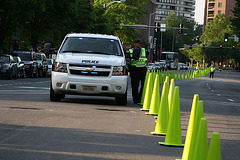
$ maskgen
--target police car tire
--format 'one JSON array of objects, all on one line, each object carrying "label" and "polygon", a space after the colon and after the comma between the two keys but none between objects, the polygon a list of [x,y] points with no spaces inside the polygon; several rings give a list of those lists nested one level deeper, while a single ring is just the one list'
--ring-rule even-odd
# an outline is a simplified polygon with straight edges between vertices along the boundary
[{"label": "police car tire", "polygon": [[127,90],[124,95],[119,97],[115,97],[115,99],[118,105],[124,105],[124,107],[127,103]]},{"label": "police car tire", "polygon": [[64,99],[65,95],[57,94],[55,94],[52,88],[52,84],[50,84],[50,100],[54,102],[59,102],[63,97]]}]

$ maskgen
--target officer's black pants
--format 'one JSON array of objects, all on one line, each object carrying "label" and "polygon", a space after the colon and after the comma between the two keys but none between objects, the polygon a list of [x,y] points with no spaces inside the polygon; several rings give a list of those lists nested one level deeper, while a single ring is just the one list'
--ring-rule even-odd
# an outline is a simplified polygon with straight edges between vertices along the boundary
[{"label": "officer's black pants", "polygon": [[210,74],[209,78],[213,77],[211,78],[213,78],[214,74],[214,72],[210,72]]},{"label": "officer's black pants", "polygon": [[[133,67],[132,69],[131,67],[130,73],[132,89],[132,94],[134,103],[137,104],[135,103],[140,103],[142,95],[144,84],[146,73],[146,69],[147,71],[146,67]],[[141,83],[141,87],[139,91],[139,88],[139,83]]]}]

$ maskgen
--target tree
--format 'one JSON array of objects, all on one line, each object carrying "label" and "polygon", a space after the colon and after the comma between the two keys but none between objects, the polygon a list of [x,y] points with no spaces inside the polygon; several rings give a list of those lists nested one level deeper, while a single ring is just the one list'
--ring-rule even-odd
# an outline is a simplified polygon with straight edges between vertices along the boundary
[{"label": "tree", "polygon": [[236,0],[236,4],[234,10],[233,9],[234,16],[235,17],[231,19],[232,25],[234,32],[237,36],[238,37],[240,37],[240,29],[239,31],[240,23],[240,0]]},{"label": "tree", "polygon": [[[195,21],[191,20],[187,20],[186,18],[176,16],[172,11],[166,18],[163,22],[163,24],[166,24],[166,27],[179,27],[180,24],[182,24],[184,28],[188,28],[182,31],[184,32],[181,34],[178,33],[176,29],[166,29],[166,32],[162,32],[163,36],[162,41],[163,39],[162,45],[163,43],[163,49],[169,51],[171,51],[173,46],[173,51],[178,51],[178,49],[183,47],[185,43],[186,44],[192,44],[198,42],[198,40],[202,33],[202,25],[197,24]],[[158,44],[160,44],[161,38],[161,32],[155,33],[158,40]]]},{"label": "tree", "polygon": [[203,54],[202,48],[194,48],[194,46],[202,46],[198,43],[196,43],[192,45],[193,47],[192,49],[188,48],[186,48],[182,51],[184,55],[186,55],[191,61],[191,67],[193,64],[194,59],[196,62],[200,62],[202,61],[204,57],[204,52]]},{"label": "tree", "polygon": [[[226,32],[231,38],[234,33],[232,29],[231,22],[231,18],[229,17],[227,17],[223,14],[218,14],[214,19],[207,24],[206,29],[204,33],[205,34],[200,37],[202,43],[206,44],[206,46],[212,46],[217,47],[221,45],[219,44],[223,45],[223,48],[221,49],[216,48],[214,49],[206,49],[205,51],[206,57],[208,62],[214,61],[215,62],[224,62],[222,61],[232,57],[232,52],[234,52],[231,48],[231,47],[234,43],[232,39],[229,39],[228,42],[224,42],[224,36]],[[229,47],[230,48],[225,48],[225,47]]]},{"label": "tree", "polygon": [[30,42],[32,47],[34,51],[37,51],[37,46],[44,43],[47,39],[50,39],[56,43],[60,44],[60,43],[65,35],[70,32],[89,32],[91,27],[92,21],[92,15],[93,7],[89,0],[77,0],[69,1],[61,0],[57,1],[51,0],[41,0],[43,1],[35,0],[29,0],[25,7],[30,8],[28,11],[28,16],[26,19],[22,19],[26,22],[22,29],[22,39],[27,39],[23,35],[30,37]]},{"label": "tree", "polygon": [[21,15],[21,9],[24,3],[24,0],[1,0],[0,3],[0,52],[7,52],[8,50],[7,45],[9,42],[7,41],[11,38],[10,37],[14,35],[14,31],[16,27],[19,23],[19,15]]},{"label": "tree", "polygon": [[231,29],[231,22],[229,17],[227,17],[223,14],[218,14],[213,20],[208,23],[205,30],[204,35],[201,36],[201,42],[207,45],[209,45],[213,42],[223,42],[224,40],[224,34],[227,33],[230,35],[232,35],[233,31]]},{"label": "tree", "polygon": [[[121,27],[120,24],[126,24],[130,25],[135,24],[139,24],[142,19],[143,21],[144,16],[147,12],[147,10],[143,8],[143,4],[145,4],[149,2],[149,0],[128,0],[123,3],[114,3],[105,8],[105,12],[104,16],[109,20],[106,22],[110,23],[108,30],[113,32],[110,34],[116,34],[124,43],[128,44],[132,44],[135,38],[139,36],[139,35],[134,28],[131,28]],[[104,4],[108,4],[112,0],[94,0],[94,3],[103,6]]]}]

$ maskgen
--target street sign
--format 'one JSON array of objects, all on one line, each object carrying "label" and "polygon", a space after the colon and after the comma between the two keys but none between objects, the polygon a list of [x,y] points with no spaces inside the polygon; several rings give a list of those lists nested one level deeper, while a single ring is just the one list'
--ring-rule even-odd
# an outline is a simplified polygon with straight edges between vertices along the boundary
[{"label": "street sign", "polygon": [[165,32],[166,31],[165,26],[166,28],[166,24],[161,24],[161,32]]}]

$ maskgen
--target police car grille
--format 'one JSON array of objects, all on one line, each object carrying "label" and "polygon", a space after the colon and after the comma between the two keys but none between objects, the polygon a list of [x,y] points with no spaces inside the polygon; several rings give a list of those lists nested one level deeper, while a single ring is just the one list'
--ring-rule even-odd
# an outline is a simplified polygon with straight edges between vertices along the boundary
[{"label": "police car grille", "polygon": [[107,65],[96,65],[82,64],[69,64],[70,67],[89,67],[93,68],[91,67],[96,66],[96,68],[108,69],[112,69],[111,68],[110,64],[109,66]]},{"label": "police car grille", "polygon": [[110,72],[108,71],[92,71],[80,70],[76,70],[70,69],[70,74],[76,75],[89,76],[100,76],[105,77],[109,76]]}]

